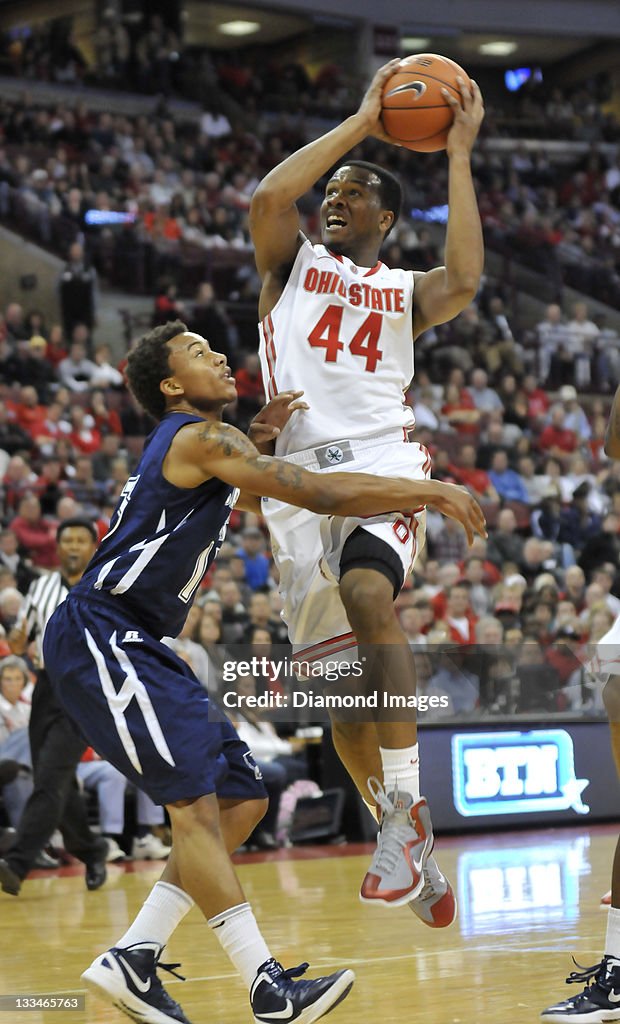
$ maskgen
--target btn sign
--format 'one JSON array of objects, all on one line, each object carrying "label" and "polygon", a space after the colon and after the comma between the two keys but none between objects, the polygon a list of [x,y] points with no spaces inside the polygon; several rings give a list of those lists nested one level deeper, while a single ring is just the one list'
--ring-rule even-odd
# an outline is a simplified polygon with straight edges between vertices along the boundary
[{"label": "btn sign", "polygon": [[456,734],[452,737],[453,790],[455,807],[462,816],[508,815],[573,809],[576,813],[587,814],[590,808],[582,802],[581,795],[590,780],[575,778],[573,741],[569,733],[561,729],[527,731]]}]

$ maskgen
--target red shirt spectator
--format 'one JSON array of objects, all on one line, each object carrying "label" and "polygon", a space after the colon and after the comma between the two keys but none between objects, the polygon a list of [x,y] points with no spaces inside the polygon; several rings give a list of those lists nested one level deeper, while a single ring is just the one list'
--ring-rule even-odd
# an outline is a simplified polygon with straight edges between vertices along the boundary
[{"label": "red shirt spectator", "polygon": [[42,517],[39,499],[33,495],[27,495],[21,499],[18,508],[18,514],[10,523],[10,528],[17,536],[20,544],[28,553],[34,566],[47,569],[55,568],[58,563],[56,548],[56,525]]},{"label": "red shirt spectator", "polygon": [[476,492],[477,495],[484,495],[492,485],[486,471],[475,468],[456,467],[451,464],[451,470],[454,477],[457,482]]},{"label": "red shirt spectator", "polygon": [[566,413],[564,407],[556,404],[552,410],[550,423],[543,430],[538,440],[539,448],[543,451],[547,451],[561,459],[563,455],[570,454],[577,448],[578,438],[574,431],[567,428],[565,423],[566,419]]},{"label": "red shirt spectator", "polygon": [[257,404],[262,405],[264,400],[265,394],[261,372],[259,366],[249,365],[249,360],[253,357],[248,357],[246,364],[234,373],[237,389],[238,398],[249,399],[256,402]]},{"label": "red shirt spectator", "polygon": [[557,633],[555,643],[547,648],[545,652],[545,659],[556,671],[562,685],[566,684],[575,671],[581,668],[582,664],[577,655],[580,645],[580,638],[577,632],[570,626],[564,626]]},{"label": "red shirt spectator", "polygon": [[246,356],[243,365],[235,373],[235,378],[237,389],[237,421],[245,430],[250,422],[260,411],[265,402],[265,391],[261,373],[260,363],[257,355],[252,353]]},{"label": "red shirt spectator", "polygon": [[550,405],[550,401],[548,396],[543,389],[537,386],[535,378],[531,376],[527,376],[524,381],[523,388],[528,405],[528,417],[535,420],[546,415]]},{"label": "red shirt spectator", "polygon": [[[480,556],[483,566],[483,582],[485,586],[490,587],[495,586],[503,578],[497,566],[487,559],[482,554]],[[459,569],[462,577],[464,575],[466,560],[457,563]]]},{"label": "red shirt spectator", "polygon": [[[185,314],[184,304],[178,299],[178,291],[176,283],[170,283],[165,290],[158,294],[155,300],[155,304],[153,320],[153,326],[175,320],[180,319],[182,320]],[[127,360],[123,360],[118,367],[119,371],[124,374]]]},{"label": "red shirt spectator", "polygon": [[116,410],[106,410],[105,413],[95,414],[93,417],[96,430],[100,435],[111,433],[121,436],[123,432],[120,418]]},{"label": "red shirt spectator", "polygon": [[430,604],[433,612],[433,617],[435,621],[443,620],[446,612],[447,600],[447,593],[442,589],[435,594],[430,600]]},{"label": "red shirt spectator", "polygon": [[46,411],[46,417],[41,426],[39,432],[34,438],[37,445],[40,449],[45,450],[44,447],[47,443],[50,451],[59,439],[69,437],[70,429],[67,419],[63,419],[63,408],[58,402],[52,402]]},{"label": "red shirt spectator", "polygon": [[69,436],[70,442],[79,453],[86,454],[92,454],[100,448],[101,442],[101,436],[99,432],[96,428],[94,419],[90,414],[86,414],[81,406],[77,406],[72,409],[71,415],[72,425],[73,428]]},{"label": "red shirt spectator", "polygon": [[597,414],[594,418],[592,428],[592,438],[586,443],[592,455],[593,467],[598,468],[602,461],[607,423],[607,417]]},{"label": "red shirt spectator", "polygon": [[547,426],[540,435],[538,443],[541,450],[545,451],[556,452],[559,454],[571,454],[577,447],[578,441],[574,432],[570,430],[556,426],[552,423]]},{"label": "red shirt spectator", "polygon": [[159,210],[147,212],[144,216],[144,225],[147,232],[155,238],[164,238],[169,241],[178,241],[182,236],[182,229],[176,218],[169,216],[163,208]]},{"label": "red shirt spectator", "polygon": [[36,389],[29,385],[21,387],[20,394],[20,401],[14,404],[15,421],[34,439],[40,434],[42,426],[47,416],[47,408],[39,403]]},{"label": "red shirt spectator", "polygon": [[451,473],[456,481],[474,491],[478,496],[497,501],[497,494],[486,471],[476,467],[476,448],[471,444],[464,444],[459,453],[459,465],[450,465]]},{"label": "red shirt spectator", "polygon": [[97,531],[98,543],[100,543],[108,533],[110,524],[110,519],[106,516],[102,514],[99,518],[96,519],[94,524]]},{"label": "red shirt spectator", "polygon": [[456,385],[449,385],[446,389],[446,400],[441,410],[442,414],[451,426],[461,435],[477,435],[479,431],[480,412],[476,408],[472,397],[469,392],[464,389],[460,390]]},{"label": "red shirt spectator", "polygon": [[[475,626],[477,619],[469,603],[469,587],[458,583],[448,589],[445,598],[445,612],[442,620],[448,631],[449,637],[452,642],[459,645],[471,645],[476,643]],[[436,596],[431,602],[434,606],[440,595]]]},{"label": "red shirt spectator", "polygon": [[94,392],[91,405],[91,411],[96,429],[100,435],[111,433],[121,436],[123,432],[120,417],[115,409],[108,409],[104,396],[101,392]]},{"label": "red shirt spectator", "polygon": [[58,324],[52,326],[49,335],[47,347],[45,354],[46,359],[52,366],[55,370],[61,362],[68,357],[68,349],[64,341],[62,327]]}]

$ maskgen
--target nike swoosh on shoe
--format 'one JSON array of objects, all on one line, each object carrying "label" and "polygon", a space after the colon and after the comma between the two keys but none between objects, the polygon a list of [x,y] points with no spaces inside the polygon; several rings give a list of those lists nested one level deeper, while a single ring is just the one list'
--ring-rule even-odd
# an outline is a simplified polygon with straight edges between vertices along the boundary
[{"label": "nike swoosh on shoe", "polygon": [[117,960],[127,974],[138,991],[144,994],[150,990],[152,982],[150,978],[145,981],[139,977],[127,961],[121,956],[117,954]]}]

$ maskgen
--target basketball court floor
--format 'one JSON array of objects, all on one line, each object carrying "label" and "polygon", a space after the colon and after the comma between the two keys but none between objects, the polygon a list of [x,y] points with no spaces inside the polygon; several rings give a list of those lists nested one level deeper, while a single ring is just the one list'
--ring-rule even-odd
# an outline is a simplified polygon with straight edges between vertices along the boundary
[{"label": "basketball court floor", "polygon": [[[237,858],[242,883],[274,955],[290,968],[308,959],[313,977],[348,965],[356,971],[357,981],[348,999],[329,1017],[333,1024],[518,1024],[537,1020],[541,1009],[578,991],[563,980],[573,967],[571,954],[584,966],[601,960],[607,918],[598,903],[609,884],[617,825],[439,839],[436,848],[438,861],[458,889],[459,917],[449,930],[429,930],[408,909],[390,910],[361,904],[356,894],[368,862],[369,846],[299,848],[267,855],[246,855]],[[0,994],[83,996],[79,973],[123,932],[160,873],[162,864],[139,862],[124,866],[110,865],[108,884],[94,894],[85,890],[81,866],[56,873],[35,872],[16,899],[0,893]],[[181,961],[186,983],[164,974],[163,981],[194,1024],[248,1024],[251,1018],[246,992],[195,907],[178,929],[163,957],[166,962]],[[128,1018],[88,994],[85,1010],[0,1011],[0,1024],[120,1024]]]}]

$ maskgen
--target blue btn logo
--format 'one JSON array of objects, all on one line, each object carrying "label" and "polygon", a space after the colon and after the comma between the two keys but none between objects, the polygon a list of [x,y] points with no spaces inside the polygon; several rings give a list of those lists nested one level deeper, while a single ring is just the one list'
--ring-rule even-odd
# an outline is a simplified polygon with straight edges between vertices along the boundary
[{"label": "blue btn logo", "polygon": [[574,751],[571,735],[561,728],[526,732],[506,732],[455,734],[452,738],[453,788],[455,809],[463,816],[504,815],[565,810],[571,808],[578,814],[587,814],[590,808],[582,802],[581,795],[590,780],[575,778]]}]

